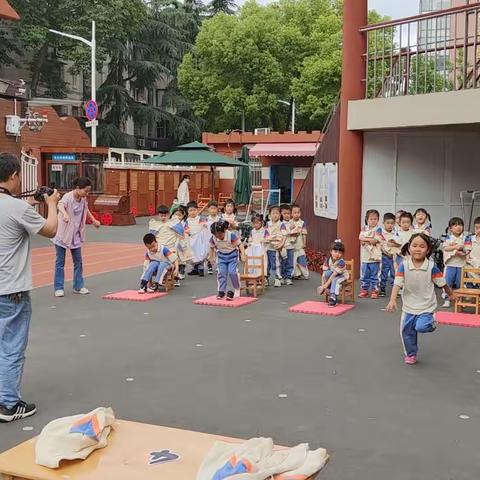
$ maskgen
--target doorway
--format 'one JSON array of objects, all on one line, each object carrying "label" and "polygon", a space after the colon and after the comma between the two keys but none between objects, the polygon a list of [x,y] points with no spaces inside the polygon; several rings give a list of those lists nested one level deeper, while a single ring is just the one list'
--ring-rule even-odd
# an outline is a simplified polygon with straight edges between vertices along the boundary
[{"label": "doorway", "polygon": [[270,189],[274,190],[276,189],[280,189],[280,203],[289,203],[292,201],[293,185],[293,167],[289,166],[280,165],[270,166]]}]

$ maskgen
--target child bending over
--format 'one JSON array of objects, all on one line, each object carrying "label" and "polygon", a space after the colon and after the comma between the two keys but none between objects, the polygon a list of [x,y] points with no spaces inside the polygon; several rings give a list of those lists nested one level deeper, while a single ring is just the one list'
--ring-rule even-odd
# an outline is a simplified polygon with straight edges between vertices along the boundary
[{"label": "child bending over", "polygon": [[349,279],[349,274],[346,268],[346,264],[343,258],[345,249],[342,241],[338,239],[334,241],[331,247],[329,257],[325,262],[323,266],[322,284],[317,291],[320,296],[326,292],[329,294],[328,303],[328,307],[335,307],[337,304],[337,299],[343,283]]},{"label": "child bending over", "polygon": [[[211,224],[211,230],[212,236],[210,242],[210,253],[209,258],[211,262],[215,261],[215,252],[216,254],[216,259],[218,275],[218,288],[217,299],[222,299],[226,297],[227,301],[231,301],[235,298],[240,296],[240,281],[238,268],[239,258],[239,252],[242,261],[245,261],[245,251],[239,236],[233,232],[229,230],[229,223],[226,221],[221,221]],[[233,290],[226,291],[229,277]]]},{"label": "child bending over", "polygon": [[397,269],[394,286],[389,303],[385,309],[390,312],[394,312],[397,308],[397,296],[402,289],[402,301],[401,334],[405,357],[404,362],[409,365],[417,363],[418,342],[418,333],[426,333],[433,332],[436,328],[436,323],[433,314],[437,306],[437,298],[435,294],[435,286],[443,288],[445,293],[449,298],[453,298],[453,292],[446,282],[441,272],[430,258],[432,251],[432,245],[428,236],[424,233],[417,233],[412,235],[410,242],[402,248],[403,260]]},{"label": "child bending over", "polygon": [[[147,249],[146,255],[145,268],[141,278],[139,293],[153,293],[164,286],[164,278],[168,271],[174,271],[174,276],[178,277],[178,260],[176,254],[167,247],[163,245],[159,245],[154,234],[149,233],[144,236],[143,241]],[[150,287],[148,286],[150,282]]]}]

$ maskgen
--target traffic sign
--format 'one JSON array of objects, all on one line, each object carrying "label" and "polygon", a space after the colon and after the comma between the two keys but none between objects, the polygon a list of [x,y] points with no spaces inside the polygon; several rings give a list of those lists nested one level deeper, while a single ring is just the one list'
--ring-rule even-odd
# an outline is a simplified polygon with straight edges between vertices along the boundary
[{"label": "traffic sign", "polygon": [[86,128],[87,127],[99,126],[97,125],[99,124],[98,120],[92,120],[85,123]]},{"label": "traffic sign", "polygon": [[91,121],[97,119],[98,109],[97,103],[93,100],[91,100],[86,103],[85,107],[86,117]]}]

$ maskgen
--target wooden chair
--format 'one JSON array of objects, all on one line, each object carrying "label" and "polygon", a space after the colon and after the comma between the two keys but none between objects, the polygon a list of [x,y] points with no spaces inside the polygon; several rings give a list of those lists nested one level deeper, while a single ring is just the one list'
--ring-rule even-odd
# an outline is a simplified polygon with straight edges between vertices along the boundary
[{"label": "wooden chair", "polygon": [[257,298],[257,290],[260,290],[263,294],[265,290],[265,261],[264,256],[247,256],[244,266],[244,273],[240,277],[241,282],[246,283],[240,290],[246,290],[248,294],[251,288],[253,291],[253,296]]},{"label": "wooden chair", "polygon": [[175,282],[174,271],[173,269],[169,269],[166,274],[164,278],[164,284],[166,293],[175,288]]},{"label": "wooden chair", "polygon": [[480,268],[472,268],[466,267],[462,269],[461,281],[459,289],[455,290],[456,297],[454,311],[457,313],[463,312],[464,308],[472,308],[475,310],[475,314],[478,315],[480,310],[480,288],[471,288],[471,286],[480,287]]},{"label": "wooden chair", "polygon": [[223,207],[224,203],[231,198],[232,198],[232,194],[220,193],[218,195],[218,201],[219,207]]},{"label": "wooden chair", "polygon": [[[345,261],[346,269],[349,274],[349,278],[347,281],[343,282],[339,298],[340,296],[341,303],[346,303],[347,299],[349,299],[353,302],[355,302],[355,278],[354,259]],[[325,292],[325,300],[328,301],[328,296]]]}]

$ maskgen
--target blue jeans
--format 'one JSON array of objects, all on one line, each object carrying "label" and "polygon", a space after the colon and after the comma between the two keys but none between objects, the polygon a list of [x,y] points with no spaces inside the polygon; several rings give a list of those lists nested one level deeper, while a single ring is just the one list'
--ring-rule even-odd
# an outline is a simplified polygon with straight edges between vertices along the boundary
[{"label": "blue jeans", "polygon": [[294,268],[294,249],[287,249],[287,257],[281,259],[281,272],[283,279],[291,279],[293,278]]},{"label": "blue jeans", "polygon": [[[344,274],[340,274],[342,275],[338,275],[334,276],[330,285],[329,289],[332,294],[339,295],[341,290],[342,285],[346,280],[346,275]],[[333,271],[329,270],[328,270],[323,273],[322,278],[322,283],[326,283],[331,276],[333,275]]]},{"label": "blue jeans", "polygon": [[417,315],[406,313],[402,313],[401,328],[401,334],[405,355],[410,356],[416,355],[418,350],[418,333],[429,333],[434,331],[436,327],[434,321],[433,313],[425,313]]},{"label": "blue jeans", "polygon": [[240,285],[238,269],[238,255],[235,251],[236,255],[229,254],[224,257],[220,254],[218,254],[217,259],[217,274],[218,292],[226,293],[227,289],[228,277],[230,280],[234,290],[240,290]]},{"label": "blue jeans", "polygon": [[273,271],[275,275],[275,278],[281,279],[281,261],[280,254],[278,251],[274,250],[267,250],[268,268],[267,273],[267,277],[270,277],[271,272]]},{"label": "blue jeans", "polygon": [[[65,277],[64,272],[66,249],[55,244],[56,254],[54,284],[54,290],[64,290],[64,285]],[[73,282],[73,289],[77,291],[84,287],[83,270],[81,248],[80,248],[70,250],[73,262],[74,269]]]},{"label": "blue jeans", "polygon": [[395,279],[395,273],[393,257],[390,257],[386,255],[382,255],[381,279],[380,286],[381,290],[385,290],[387,285],[388,280],[390,279],[390,284],[392,287]]},{"label": "blue jeans", "polygon": [[172,266],[170,262],[162,261],[150,261],[150,262],[142,276],[141,279],[142,280],[150,281],[156,272],[155,280],[157,284],[162,284],[165,276],[167,272]]},{"label": "blue jeans", "polygon": [[29,292],[23,292],[19,298],[14,300],[9,296],[0,296],[0,405],[9,409],[16,405],[17,402],[21,400],[20,392],[20,388],[25,360],[25,351],[27,346],[29,329],[32,311]]},{"label": "blue jeans", "polygon": [[365,262],[361,264],[361,289],[366,291],[373,290],[377,290],[379,272],[380,266],[380,262],[368,263]]},{"label": "blue jeans", "polygon": [[462,269],[461,267],[447,266],[446,265],[444,274],[446,283],[453,289],[460,288],[461,284],[461,277]]}]

